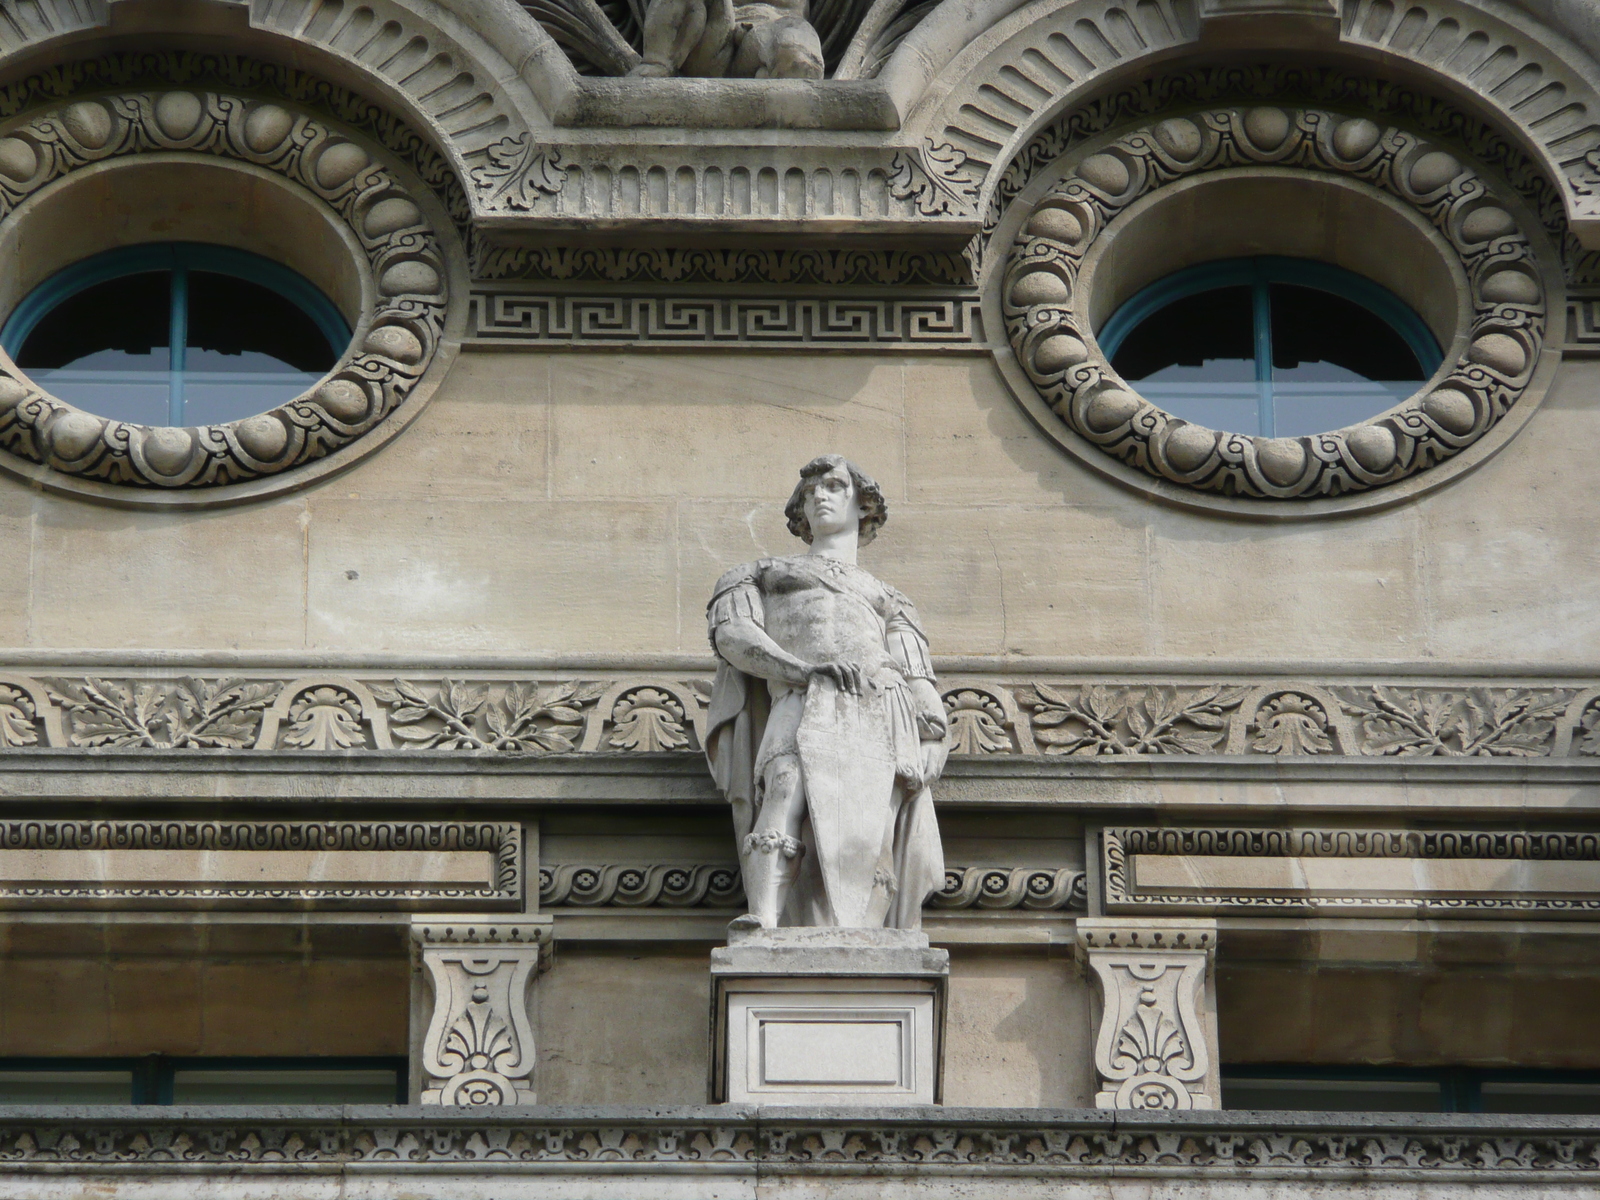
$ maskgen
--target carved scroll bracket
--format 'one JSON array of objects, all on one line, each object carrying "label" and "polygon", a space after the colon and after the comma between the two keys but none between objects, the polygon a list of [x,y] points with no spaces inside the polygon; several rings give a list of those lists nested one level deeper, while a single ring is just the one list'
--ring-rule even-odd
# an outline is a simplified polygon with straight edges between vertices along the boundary
[{"label": "carved scroll bracket", "polygon": [[415,920],[411,927],[413,955],[413,1020],[418,1027],[424,1014],[429,1020],[419,1048],[413,1035],[422,1104],[473,1107],[536,1103],[533,1078],[536,1055],[528,1004],[529,989],[534,976],[547,965],[553,920],[548,917],[514,921],[478,922],[469,917],[456,920]]},{"label": "carved scroll bracket", "polygon": [[1079,946],[1099,989],[1094,1056],[1097,1088],[1095,1102],[1097,1108],[1160,1110],[1210,1109],[1220,1107],[1216,1018],[1211,975],[1217,934],[1216,921],[1082,918],[1076,923]]}]

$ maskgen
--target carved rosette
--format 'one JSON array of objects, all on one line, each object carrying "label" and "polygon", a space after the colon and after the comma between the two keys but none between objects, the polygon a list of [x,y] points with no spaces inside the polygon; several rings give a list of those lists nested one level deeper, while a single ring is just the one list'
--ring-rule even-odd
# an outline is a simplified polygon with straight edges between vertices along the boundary
[{"label": "carved rosette", "polygon": [[[1010,344],[1031,384],[1071,434],[1143,473],[1198,491],[1263,500],[1334,497],[1379,488],[1418,474],[1460,454],[1493,429],[1528,390],[1543,349],[1548,301],[1529,239],[1480,174],[1446,151],[1402,129],[1322,111],[1258,107],[1217,110],[1165,120],[1122,137],[1079,162],[1031,209],[1003,275],[1001,304]],[[1364,423],[1313,436],[1269,439],[1210,429],[1179,419],[1145,400],[1114,372],[1095,340],[1076,290],[1087,254],[1134,202],[1178,181],[1229,169],[1263,165],[1337,176],[1378,188],[1420,214],[1447,243],[1469,281],[1471,320],[1464,352],[1416,396]]]},{"label": "carved rosette", "polygon": [[1100,1001],[1094,1056],[1098,1087],[1095,1102],[1097,1108],[1164,1110],[1220,1108],[1216,1050],[1215,1016],[1207,1002],[1207,975],[1214,953],[1217,927],[1215,921],[1175,919],[1167,921],[1080,918],[1077,924],[1078,943],[1098,986]]},{"label": "carved rosette", "polygon": [[0,466],[10,456],[66,475],[136,488],[192,489],[231,484],[280,473],[322,458],[370,433],[407,399],[440,350],[448,299],[447,268],[441,243],[416,189],[362,136],[283,104],[207,91],[161,90],[86,98],[23,117],[0,132],[0,223],[10,218],[27,198],[78,170],[119,158],[155,153],[242,162],[274,173],[336,214],[360,247],[373,282],[374,299],[356,324],[357,338],[326,378],[307,393],[270,411],[230,423],[183,428],[134,425],[84,412],[44,392],[0,354]]},{"label": "carved rosette", "polygon": [[432,1013],[421,1046],[421,1104],[475,1107],[534,1103],[535,1046],[528,1006],[528,990],[551,936],[550,918],[491,924],[415,921],[411,929],[413,948],[431,984],[431,1002],[422,1007]]}]

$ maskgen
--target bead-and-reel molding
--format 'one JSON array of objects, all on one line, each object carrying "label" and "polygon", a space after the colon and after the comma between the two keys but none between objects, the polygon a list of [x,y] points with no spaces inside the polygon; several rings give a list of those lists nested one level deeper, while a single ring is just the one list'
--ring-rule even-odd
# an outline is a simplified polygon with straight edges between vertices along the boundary
[{"label": "bead-and-reel molding", "polygon": [[[1189,504],[1281,516],[1364,507],[1359,492],[1375,503],[1402,498],[1392,484],[1441,482],[1447,474],[1431,470],[1483,442],[1521,401],[1522,417],[1544,352],[1550,290],[1513,203],[1497,195],[1488,181],[1453,153],[1397,128],[1323,111],[1252,106],[1171,117],[1089,151],[1022,214],[1009,261],[999,279],[1001,312],[1016,362],[1049,412],[1028,405],[1062,445],[1113,476]],[[1209,429],[1169,415],[1116,375],[1096,341],[1080,275],[1096,244],[1135,203],[1209,174],[1272,167],[1308,180],[1319,178],[1379,190],[1426,222],[1460,267],[1468,291],[1466,336],[1444,341],[1446,363],[1412,398],[1362,423],[1312,436],[1270,438]]]},{"label": "bead-and-reel molding", "polygon": [[263,483],[276,476],[286,488],[306,481],[293,469],[320,461],[374,431],[404,405],[442,349],[449,296],[449,271],[431,196],[380,149],[321,117],[274,101],[205,91],[175,89],[86,97],[22,117],[0,132],[0,228],[45,187],[70,183],[75,173],[113,162],[229,164],[267,175],[317,206],[361,260],[349,265],[363,280],[354,338],[329,374],[305,393],[269,411],[225,424],[178,427],[136,425],[95,415],[52,397],[0,354],[0,465],[51,488],[134,503],[202,503],[279,490]]}]

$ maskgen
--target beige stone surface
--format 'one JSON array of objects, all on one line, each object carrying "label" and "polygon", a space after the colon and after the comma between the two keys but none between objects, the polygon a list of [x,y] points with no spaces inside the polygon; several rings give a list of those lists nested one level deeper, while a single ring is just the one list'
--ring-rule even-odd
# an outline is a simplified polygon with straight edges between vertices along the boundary
[{"label": "beige stone surface", "polygon": [[301,644],[304,623],[305,565],[305,505],[297,499],[195,513],[138,513],[63,498],[41,497],[37,502],[33,552],[30,634],[32,646],[270,649]]},{"label": "beige stone surface", "polygon": [[541,1104],[701,1104],[706,1102],[708,1071],[710,983],[707,954],[651,955],[596,951],[558,946],[552,968],[533,986],[534,1025],[540,1058],[534,1081]]},{"label": "beige stone surface", "polygon": [[1600,620],[1584,586],[1600,584],[1600,555],[1581,516],[1600,499],[1585,449],[1600,429],[1600,364],[1571,361],[1527,429],[1486,466],[1400,508],[1343,519],[1273,524],[1231,520],[1166,508],[1102,479],[1035,430],[987,359],[831,355],[652,354],[467,352],[417,423],[383,451],[296,499],[203,513],[135,514],[1,484],[0,640],[33,647],[234,647],[324,652],[422,648],[524,652],[702,652],[704,597],[720,571],[743,560],[798,550],[780,515],[792,471],[819,451],[843,451],[877,477],[891,500],[891,520],[862,562],[916,598],[939,653],[1145,657],[1561,661],[1600,651]]},{"label": "beige stone surface", "polygon": [[385,510],[396,502],[428,502],[435,498],[507,500],[544,498],[548,493],[547,468],[549,454],[550,356],[503,353],[480,353],[459,355],[438,393],[402,436],[395,439],[353,471],[332,480],[310,493],[314,497],[365,500]]},{"label": "beige stone surface", "polygon": [[863,356],[828,356],[561,354],[551,357],[553,493],[559,497],[733,497],[785,501],[799,465],[824,452],[844,453],[880,482],[891,505],[904,496],[904,380],[900,363]]},{"label": "beige stone surface", "polygon": [[33,495],[0,478],[0,644],[22,646],[30,643],[33,617],[31,605],[33,539]]},{"label": "beige stone surface", "polygon": [[373,510],[367,501],[330,498],[310,501],[307,648],[451,651],[591,652],[601,646],[616,653],[671,647],[675,632],[673,516],[670,504],[633,502],[599,506],[579,502],[452,500],[389,507],[380,536],[374,536]]},{"label": "beige stone surface", "polygon": [[1003,956],[952,952],[945,1058],[944,1101],[948,1105],[996,1107],[1093,1107],[1093,1054],[1088,985],[1070,960],[1031,956]]}]

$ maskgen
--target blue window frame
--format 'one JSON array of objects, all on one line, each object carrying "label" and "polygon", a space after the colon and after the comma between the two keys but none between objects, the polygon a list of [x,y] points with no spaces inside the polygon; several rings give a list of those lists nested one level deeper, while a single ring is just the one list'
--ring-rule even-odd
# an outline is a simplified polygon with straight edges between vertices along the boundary
[{"label": "blue window frame", "polygon": [[327,1103],[405,1104],[407,1100],[408,1060],[398,1057],[178,1057],[152,1055],[135,1058],[0,1057],[0,1104],[290,1104]]},{"label": "blue window frame", "polygon": [[[42,385],[69,402],[104,415],[146,424],[218,423],[269,409],[300,393],[333,366],[352,338],[348,323],[327,296],[297,272],[261,256],[232,248],[192,242],[124,246],[65,268],[29,293],[0,328],[0,346]],[[137,325],[150,354],[127,357],[131,370],[100,362],[83,370],[48,362],[42,369],[30,362],[30,340],[65,304],[103,295],[103,305],[75,338],[69,354],[118,346],[117,325]],[[229,312],[228,280],[244,284],[231,299],[257,302],[250,317]],[[277,338],[251,340],[250,320],[273,322],[290,326],[276,331]],[[225,337],[219,352],[215,330],[232,322],[246,327]],[[288,361],[278,352],[286,336],[295,346]],[[262,310],[262,297],[276,298],[277,312]]]},{"label": "blue window frame", "polygon": [[1311,260],[1264,256],[1206,263],[1180,271],[1142,289],[1113,313],[1098,333],[1099,344],[1115,369],[1154,403],[1184,419],[1213,428],[1268,437],[1308,435],[1342,427],[1375,416],[1413,393],[1441,366],[1442,352],[1431,330],[1416,312],[1383,286],[1341,268]]},{"label": "blue window frame", "polygon": [[1432,1068],[1272,1065],[1268,1066],[1225,1066],[1222,1071],[1223,1107],[1231,1109],[1306,1111],[1478,1112],[1540,1114],[1600,1114],[1600,1071],[1503,1068]]}]

